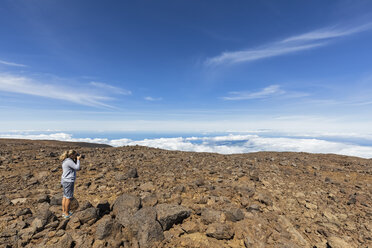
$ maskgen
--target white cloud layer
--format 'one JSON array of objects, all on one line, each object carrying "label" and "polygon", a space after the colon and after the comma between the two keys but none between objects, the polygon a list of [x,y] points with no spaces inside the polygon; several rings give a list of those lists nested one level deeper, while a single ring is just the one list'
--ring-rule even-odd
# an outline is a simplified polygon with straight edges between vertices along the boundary
[{"label": "white cloud layer", "polygon": [[210,137],[189,137],[163,138],[136,140],[126,139],[128,138],[110,140],[105,138],[75,138],[70,134],[61,132],[59,133],[30,135],[20,134],[6,134],[0,135],[1,138],[18,138],[40,140],[54,140],[97,143],[106,144],[113,146],[139,145],[164,149],[173,150],[204,152],[214,152],[224,154],[228,154],[245,153],[261,151],[289,151],[298,152],[321,153],[330,153],[343,155],[356,156],[366,158],[372,158],[372,146],[364,146],[339,142],[328,141],[317,138],[288,138],[278,137],[272,138],[259,136],[254,134],[250,135],[230,135]]},{"label": "white cloud layer", "polygon": [[111,98],[98,94],[90,93],[79,90],[77,88],[61,86],[60,85],[40,82],[28,77],[9,74],[0,74],[0,91],[16,93],[36,96],[49,98],[72,102],[75,103],[88,106],[101,107],[112,107],[103,102]]},{"label": "white cloud layer", "polygon": [[163,99],[160,97],[156,98],[149,96],[143,98],[146,100],[149,101],[160,101]]},{"label": "white cloud layer", "polygon": [[131,95],[132,93],[131,91],[117,87],[104,83],[100,82],[96,82],[92,81],[91,83],[90,81],[90,85],[109,91],[113,93],[125,95]]},{"label": "white cloud layer", "polygon": [[22,67],[27,67],[27,66],[22,64],[11,62],[6,61],[2,60],[0,60],[0,64],[2,64],[7,66]]},{"label": "white cloud layer", "polygon": [[284,94],[286,92],[285,91],[281,89],[279,85],[271,85],[259,91],[255,92],[229,92],[230,96],[223,97],[224,100],[242,100],[259,99],[271,97]]},{"label": "white cloud layer", "polygon": [[257,48],[237,51],[229,52],[224,52],[220,55],[208,59],[203,63],[208,66],[213,66],[227,64],[235,64],[237,63],[255,61],[261,59],[278,56],[311,49],[329,44],[329,40],[351,35],[372,29],[372,23],[368,23],[363,25],[351,27],[329,27],[290,37],[280,41],[264,45]]}]

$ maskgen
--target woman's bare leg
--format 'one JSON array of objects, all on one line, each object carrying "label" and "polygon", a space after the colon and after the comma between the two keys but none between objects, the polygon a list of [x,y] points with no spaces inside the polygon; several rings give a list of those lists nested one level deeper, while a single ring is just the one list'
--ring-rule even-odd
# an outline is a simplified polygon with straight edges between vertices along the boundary
[{"label": "woman's bare leg", "polygon": [[70,209],[70,205],[71,199],[66,198],[65,203],[65,210],[67,215],[70,214],[68,213]]},{"label": "woman's bare leg", "polygon": [[65,208],[65,199],[67,198],[63,197],[62,200],[62,213],[66,213]]}]

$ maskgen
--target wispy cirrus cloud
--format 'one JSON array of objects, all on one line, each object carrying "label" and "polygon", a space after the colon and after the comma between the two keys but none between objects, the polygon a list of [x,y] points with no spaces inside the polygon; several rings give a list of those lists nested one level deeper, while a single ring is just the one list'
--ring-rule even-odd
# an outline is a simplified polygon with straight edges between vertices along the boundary
[{"label": "wispy cirrus cloud", "polygon": [[278,85],[271,85],[269,86],[264,88],[258,91],[254,92],[245,92],[241,91],[237,92],[229,92],[229,96],[222,97],[222,99],[227,100],[242,100],[259,99],[272,97],[285,94],[286,92]]},{"label": "wispy cirrus cloud", "polygon": [[230,52],[224,52],[217,56],[209,58],[204,61],[204,65],[209,66],[213,66],[255,61],[261,59],[273,57],[321,47],[330,44],[330,41],[339,38],[366,31],[372,29],[372,23],[368,23],[363,25],[345,28],[345,27],[332,26],[316,30],[287,38],[280,41],[267,44],[256,48]]},{"label": "wispy cirrus cloud", "polygon": [[23,94],[55,99],[71,102],[78,104],[87,106],[112,108],[113,107],[103,102],[109,100],[112,98],[103,95],[92,93],[84,92],[83,90],[72,87],[62,86],[55,84],[41,82],[29,77],[10,74],[0,74],[0,91]]},{"label": "wispy cirrus cloud", "polygon": [[7,66],[22,67],[27,67],[27,65],[17,63],[5,61],[4,60],[0,60],[0,64],[7,65]]},{"label": "wispy cirrus cloud", "polygon": [[131,95],[133,93],[129,90],[128,90],[113,86],[105,83],[92,81],[91,83],[90,81],[90,85],[95,86],[95,87],[103,89],[117,94],[127,95]]},{"label": "wispy cirrus cloud", "polygon": [[156,98],[149,96],[143,98],[146,100],[149,101],[160,101],[163,99],[160,97]]}]

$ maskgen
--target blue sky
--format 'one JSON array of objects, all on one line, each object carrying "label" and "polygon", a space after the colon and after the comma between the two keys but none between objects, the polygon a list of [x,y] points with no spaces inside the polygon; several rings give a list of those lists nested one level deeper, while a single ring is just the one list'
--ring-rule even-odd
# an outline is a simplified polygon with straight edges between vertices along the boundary
[{"label": "blue sky", "polygon": [[30,1],[4,0],[0,7],[0,112],[1,116],[0,131],[21,130],[59,130],[177,132],[245,131],[267,129],[285,132],[312,132],[354,134],[372,134],[372,2],[368,1],[106,1]]}]

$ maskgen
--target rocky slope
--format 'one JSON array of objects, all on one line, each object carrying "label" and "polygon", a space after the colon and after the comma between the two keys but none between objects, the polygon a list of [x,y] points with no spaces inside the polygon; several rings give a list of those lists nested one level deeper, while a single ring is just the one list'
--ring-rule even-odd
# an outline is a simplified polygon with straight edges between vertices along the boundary
[{"label": "rocky slope", "polygon": [[[372,247],[372,160],[344,156],[301,153],[287,153],[267,152],[233,155],[170,151],[137,146],[114,148],[102,145],[48,141],[8,140],[0,138],[0,247]],[[61,219],[61,190],[60,186],[61,166],[58,156],[65,150],[73,148],[87,156],[82,163],[82,170],[78,172],[74,195],[79,203],[72,217],[68,220]]]}]

